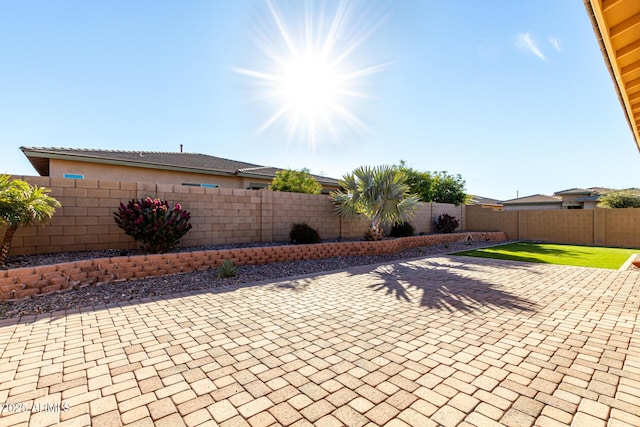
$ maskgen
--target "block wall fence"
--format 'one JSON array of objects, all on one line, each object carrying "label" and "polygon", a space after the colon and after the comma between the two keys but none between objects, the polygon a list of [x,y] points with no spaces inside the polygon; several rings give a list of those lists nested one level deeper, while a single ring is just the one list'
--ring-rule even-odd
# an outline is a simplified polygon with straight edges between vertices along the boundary
[{"label": "block wall fence", "polygon": [[[61,202],[62,206],[46,226],[20,227],[13,240],[10,255],[21,255],[109,249],[137,249],[137,243],[114,223],[113,215],[120,203],[149,196],[168,200],[172,205],[178,202],[191,213],[192,230],[181,240],[180,246],[185,247],[254,242],[284,242],[289,240],[289,231],[292,223],[305,222],[318,231],[322,239],[351,238],[362,237],[367,228],[367,221],[363,219],[347,221],[338,217],[328,196],[293,193],[223,188],[208,188],[138,182],[98,180],[78,180],[50,177],[12,176],[17,179],[23,179],[31,184],[49,188],[52,196]],[[461,220],[460,231],[465,229],[465,207],[435,203],[422,203],[412,221],[417,232],[429,233],[433,231],[433,222],[440,214],[447,213]]]},{"label": "block wall fence", "polygon": [[558,243],[636,248],[640,248],[640,209],[636,208],[618,209],[603,209],[599,208],[586,210],[535,210],[499,211],[479,206],[465,206],[466,231],[503,231],[509,240],[531,240]]}]

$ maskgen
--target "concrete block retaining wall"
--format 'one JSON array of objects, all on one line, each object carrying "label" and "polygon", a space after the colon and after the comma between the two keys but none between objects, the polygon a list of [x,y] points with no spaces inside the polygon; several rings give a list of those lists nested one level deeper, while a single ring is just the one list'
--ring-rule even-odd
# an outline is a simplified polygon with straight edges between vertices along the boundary
[{"label": "concrete block retaining wall", "polygon": [[0,271],[0,301],[14,300],[66,290],[79,286],[91,285],[203,270],[218,267],[225,259],[230,259],[237,265],[257,265],[277,262],[324,258],[339,256],[356,256],[388,254],[415,247],[458,242],[471,238],[476,241],[503,241],[507,239],[504,232],[471,232],[461,233],[417,236],[370,242],[366,241],[340,242],[300,245],[275,246],[187,252],[103,258],[50,265],[12,269]]}]

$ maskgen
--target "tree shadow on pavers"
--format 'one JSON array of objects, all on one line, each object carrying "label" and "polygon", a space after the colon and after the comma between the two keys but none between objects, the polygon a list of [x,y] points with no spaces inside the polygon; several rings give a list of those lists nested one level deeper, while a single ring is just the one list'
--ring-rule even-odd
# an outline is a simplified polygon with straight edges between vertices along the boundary
[{"label": "tree shadow on pavers", "polygon": [[[216,280],[214,271],[184,273],[170,279],[162,276],[119,283],[114,283],[51,294],[36,298],[35,305],[40,313],[22,312],[22,302],[11,303],[0,302],[0,327],[34,323],[39,321],[52,322],[63,320],[69,316],[119,309],[144,304],[200,295],[211,295],[230,292],[250,287],[267,285],[269,290],[279,290],[300,293],[306,291],[315,277],[338,273],[342,275],[366,274],[376,269],[381,265],[366,264],[344,269],[305,273],[314,277],[299,276],[263,279],[257,275],[247,280],[248,273],[240,271],[238,279],[226,279],[219,285],[212,286],[207,282]],[[531,268],[518,263],[475,258],[473,263],[460,264],[456,269],[469,271],[499,262],[502,269],[505,263],[511,268],[527,269]],[[157,284],[166,280],[175,282],[170,289],[159,287],[164,290],[159,293],[154,292]],[[406,289],[397,284],[391,292],[406,300]],[[3,318],[4,310],[14,310],[18,313],[7,318]],[[391,286],[391,277],[386,285]],[[426,258],[417,258],[418,261]],[[431,264],[435,266],[433,259]]]},{"label": "tree shadow on pavers", "polygon": [[416,263],[412,262],[381,265],[369,273],[374,276],[368,288],[382,292],[399,300],[409,303],[418,303],[423,307],[440,310],[471,312],[492,307],[497,307],[514,311],[535,311],[536,303],[523,298],[499,288],[498,285],[471,276],[469,272],[476,269],[472,266],[465,264],[445,264],[429,260]]},{"label": "tree shadow on pavers", "polygon": [[274,284],[275,289],[292,291],[295,292],[303,292],[307,290],[309,286],[314,280],[311,278],[300,278],[302,279],[297,279],[280,282]]}]

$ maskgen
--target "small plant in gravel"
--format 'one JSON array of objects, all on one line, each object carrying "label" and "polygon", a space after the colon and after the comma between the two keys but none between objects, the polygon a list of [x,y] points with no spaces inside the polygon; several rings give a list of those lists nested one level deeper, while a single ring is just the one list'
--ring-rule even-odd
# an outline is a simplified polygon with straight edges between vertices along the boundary
[{"label": "small plant in gravel", "polygon": [[226,259],[220,266],[217,270],[216,274],[218,278],[228,278],[237,276],[237,268],[234,264],[230,259]]},{"label": "small plant in gravel", "polygon": [[320,237],[317,231],[305,223],[299,224],[293,224],[289,233],[290,241],[294,244],[309,244],[320,243],[321,241]]},{"label": "small plant in gravel", "polygon": [[390,234],[391,237],[403,237],[414,236],[415,232],[414,228],[411,223],[407,222],[402,222],[392,226]]},{"label": "small plant in gravel", "polygon": [[453,216],[447,214],[443,214],[437,217],[437,221],[434,223],[436,232],[443,233],[453,233],[459,225],[459,221]]},{"label": "small plant in gravel", "polygon": [[124,230],[127,235],[131,235],[135,240],[141,242],[143,250],[153,253],[164,253],[177,246],[180,240],[192,227],[190,223],[190,213],[182,208],[178,202],[172,209],[166,200],[154,199],[147,197],[140,200],[130,200],[127,205],[121,203],[118,211],[114,213],[114,219],[117,225]]}]

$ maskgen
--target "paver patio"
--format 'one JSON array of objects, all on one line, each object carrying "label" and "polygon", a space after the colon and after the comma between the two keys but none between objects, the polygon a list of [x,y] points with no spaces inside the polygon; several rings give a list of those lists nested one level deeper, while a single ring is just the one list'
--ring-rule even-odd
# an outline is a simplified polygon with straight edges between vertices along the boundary
[{"label": "paver patio", "polygon": [[87,309],[80,312],[0,321],[0,425],[112,425],[333,426],[528,425],[640,426],[640,273],[443,256],[386,265],[357,267],[343,271],[288,280]]}]

